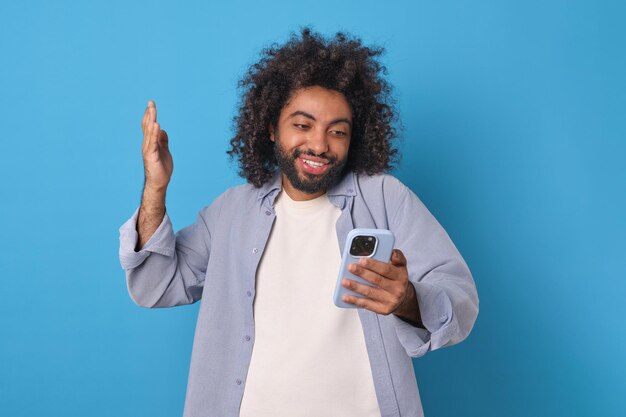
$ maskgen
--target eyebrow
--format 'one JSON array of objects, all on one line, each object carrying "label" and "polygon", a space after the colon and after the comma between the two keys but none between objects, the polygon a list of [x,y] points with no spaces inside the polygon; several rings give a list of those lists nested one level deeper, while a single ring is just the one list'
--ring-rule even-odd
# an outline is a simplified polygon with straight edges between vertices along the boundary
[{"label": "eyebrow", "polygon": [[[318,120],[311,114],[304,111],[299,110],[292,113],[287,118],[291,118],[298,115],[301,115],[314,121]],[[347,123],[350,126],[352,126],[351,122],[349,119],[345,118],[338,118],[331,120],[329,124],[330,125],[338,123],[343,122]]]}]

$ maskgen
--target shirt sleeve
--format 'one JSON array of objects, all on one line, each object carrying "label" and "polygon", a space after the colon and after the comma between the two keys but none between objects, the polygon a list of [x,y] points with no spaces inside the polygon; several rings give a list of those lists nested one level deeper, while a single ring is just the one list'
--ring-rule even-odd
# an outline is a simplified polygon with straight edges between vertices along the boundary
[{"label": "shirt sleeve", "polygon": [[419,357],[432,350],[458,343],[466,338],[474,325],[478,312],[478,299],[474,280],[467,265],[443,228],[413,192],[398,182],[392,200],[400,203],[389,218],[391,228],[396,236],[396,247],[402,251],[406,257],[410,283],[414,286],[421,316],[425,329],[414,326],[395,316],[391,315],[400,342],[410,357]]},{"label": "shirt sleeve", "polygon": [[128,220],[119,228],[120,238],[119,258],[122,267],[126,272],[126,279],[129,295],[136,304],[143,307],[168,307],[194,303],[201,298],[210,250],[210,234],[207,217],[208,207],[201,210],[195,223],[182,229],[175,234],[167,212],[153,235],[139,251],[135,251],[138,238],[137,228],[138,208]]}]

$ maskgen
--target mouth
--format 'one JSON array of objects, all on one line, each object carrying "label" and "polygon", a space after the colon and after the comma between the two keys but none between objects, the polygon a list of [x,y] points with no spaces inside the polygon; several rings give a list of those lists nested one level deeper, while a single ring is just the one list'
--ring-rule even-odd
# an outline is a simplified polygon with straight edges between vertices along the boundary
[{"label": "mouth", "polygon": [[297,159],[299,164],[302,168],[304,172],[315,175],[320,175],[327,171],[331,165],[329,160],[321,158],[311,156],[307,155],[300,155]]}]

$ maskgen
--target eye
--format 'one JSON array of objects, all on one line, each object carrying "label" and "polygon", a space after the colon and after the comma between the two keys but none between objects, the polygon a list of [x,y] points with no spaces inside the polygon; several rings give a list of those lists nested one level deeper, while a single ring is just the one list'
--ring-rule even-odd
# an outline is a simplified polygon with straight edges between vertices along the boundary
[{"label": "eye", "polygon": [[304,124],[298,124],[296,123],[292,125],[296,127],[296,128],[301,129],[303,130],[308,128],[308,125]]},{"label": "eye", "polygon": [[345,132],[338,130],[332,130],[331,133],[337,136],[345,137],[347,135],[346,132]]}]

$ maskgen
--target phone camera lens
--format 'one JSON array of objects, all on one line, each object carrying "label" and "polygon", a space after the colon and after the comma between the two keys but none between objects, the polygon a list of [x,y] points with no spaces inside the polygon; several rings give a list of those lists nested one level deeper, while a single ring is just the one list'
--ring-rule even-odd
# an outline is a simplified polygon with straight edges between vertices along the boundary
[{"label": "phone camera lens", "polygon": [[376,242],[376,238],[373,236],[364,236],[356,236],[353,240],[351,246],[350,254],[354,256],[365,257],[370,256],[373,254]]}]

